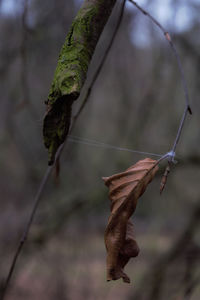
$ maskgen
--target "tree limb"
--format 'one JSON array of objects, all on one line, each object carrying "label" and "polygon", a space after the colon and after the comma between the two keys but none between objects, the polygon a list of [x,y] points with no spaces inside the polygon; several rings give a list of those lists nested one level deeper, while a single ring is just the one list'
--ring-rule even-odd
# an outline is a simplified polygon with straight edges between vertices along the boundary
[{"label": "tree limb", "polygon": [[47,112],[44,119],[43,132],[44,142],[49,154],[49,165],[53,164],[56,152],[58,148],[64,141],[69,130],[71,118],[71,110],[73,102],[79,97],[81,89],[86,79],[86,74],[98,40],[116,2],[116,0],[85,0],[76,17],[70,29],[60,53],[56,70],[48,98],[46,102],[47,106]]}]

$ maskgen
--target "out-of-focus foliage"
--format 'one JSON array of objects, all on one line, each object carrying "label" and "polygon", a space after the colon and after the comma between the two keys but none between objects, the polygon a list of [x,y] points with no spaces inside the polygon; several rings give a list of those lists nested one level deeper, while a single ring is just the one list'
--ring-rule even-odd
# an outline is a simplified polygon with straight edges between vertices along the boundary
[{"label": "out-of-focus foliage", "polygon": [[[200,5],[199,1],[190,1],[190,5],[184,1],[170,1],[172,9],[168,14],[170,22],[165,20],[180,53],[189,87],[194,115],[187,119],[177,152],[178,165],[171,171],[163,196],[159,196],[159,183],[162,170],[148,189],[148,195],[143,195],[135,213],[136,219],[135,228],[138,244],[143,250],[135,262],[127,267],[127,272],[134,281],[134,287],[122,287],[120,283],[105,283],[105,251],[103,243],[103,234],[109,210],[107,198],[107,191],[102,183],[101,177],[120,172],[143,157],[141,155],[76,144],[68,143],[61,160],[60,185],[57,187],[52,176],[47,186],[26,246],[21,257],[7,299],[128,299],[132,299],[137,289],[137,299],[183,299],[183,295],[192,291],[194,300],[199,299],[199,252],[200,240],[199,221],[195,222],[180,252],[165,264],[158,276],[152,271],[151,264],[168,253],[188,224],[192,211],[196,209],[200,200],[199,185],[200,174],[199,133],[199,115],[200,111],[199,96],[200,61],[199,48],[199,17]],[[1,195],[0,210],[0,282],[5,278],[15,248],[23,229],[32,206],[32,201],[47,165],[47,154],[42,142],[42,123],[45,112],[44,100],[46,100],[60,50],[69,27],[80,5],[80,1],[64,0],[29,0],[25,27],[22,22],[24,11],[23,1],[19,1],[16,9],[10,15],[0,11],[0,138],[1,147],[0,158],[1,179],[0,184]],[[73,134],[118,146],[124,146],[134,149],[162,154],[169,151],[174,139],[184,105],[184,98],[176,62],[164,38],[154,25],[128,3],[122,25],[87,105],[78,121]],[[88,75],[89,81],[103,53],[116,21],[117,8],[115,9],[106,29],[101,38]],[[175,21],[184,5],[190,12],[191,23],[180,30]],[[152,0],[145,4],[148,9],[158,17],[158,1]],[[144,293],[143,279],[146,274],[152,274],[154,281]],[[81,103],[81,98],[75,103],[74,114]],[[162,14],[159,20],[162,24]],[[158,277],[164,279],[156,281]]]}]

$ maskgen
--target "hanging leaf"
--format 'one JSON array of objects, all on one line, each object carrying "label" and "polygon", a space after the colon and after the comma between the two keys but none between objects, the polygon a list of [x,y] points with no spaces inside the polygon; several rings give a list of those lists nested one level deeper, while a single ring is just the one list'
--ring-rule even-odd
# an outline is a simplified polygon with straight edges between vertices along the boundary
[{"label": "hanging leaf", "polygon": [[109,188],[109,196],[111,203],[111,212],[105,232],[105,244],[107,252],[107,281],[116,280],[122,278],[124,282],[130,283],[130,278],[122,271],[130,258],[137,256],[139,252],[139,248],[134,238],[133,229],[133,225],[129,219],[134,212],[136,208],[138,198],[143,194],[147,186],[154,177],[158,169],[157,161],[148,158],[139,161],[122,173],[116,174],[110,177],[103,177],[106,186]]}]

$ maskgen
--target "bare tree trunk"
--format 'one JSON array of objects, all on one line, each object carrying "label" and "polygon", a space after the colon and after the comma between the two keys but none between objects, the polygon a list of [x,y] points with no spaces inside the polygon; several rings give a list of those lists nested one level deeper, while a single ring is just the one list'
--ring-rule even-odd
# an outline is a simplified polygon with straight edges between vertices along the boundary
[{"label": "bare tree trunk", "polygon": [[116,2],[116,0],[85,0],[72,24],[61,51],[51,88],[48,98],[46,102],[47,106],[47,112],[44,121],[43,133],[45,146],[48,148],[49,158],[49,164],[53,164],[55,155],[58,148],[64,141],[69,130],[71,115],[71,108],[74,101],[79,97],[81,89],[86,79],[87,70],[96,46],[102,31],[109,17]]}]

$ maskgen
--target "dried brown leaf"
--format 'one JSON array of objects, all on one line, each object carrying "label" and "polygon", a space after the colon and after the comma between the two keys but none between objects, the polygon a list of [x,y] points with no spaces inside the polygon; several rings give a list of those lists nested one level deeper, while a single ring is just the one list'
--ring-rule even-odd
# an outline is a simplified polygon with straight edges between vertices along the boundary
[{"label": "dried brown leaf", "polygon": [[158,169],[157,161],[147,158],[146,159],[139,161],[124,172],[103,178],[104,182],[109,189],[109,196],[111,203],[111,212],[105,232],[105,244],[107,252],[107,281],[116,280],[122,278],[124,282],[130,283],[130,278],[122,271],[130,258],[137,256],[139,252],[139,248],[134,238],[133,225],[129,219],[134,212],[136,208],[138,198],[143,194],[147,186],[154,177]]}]

